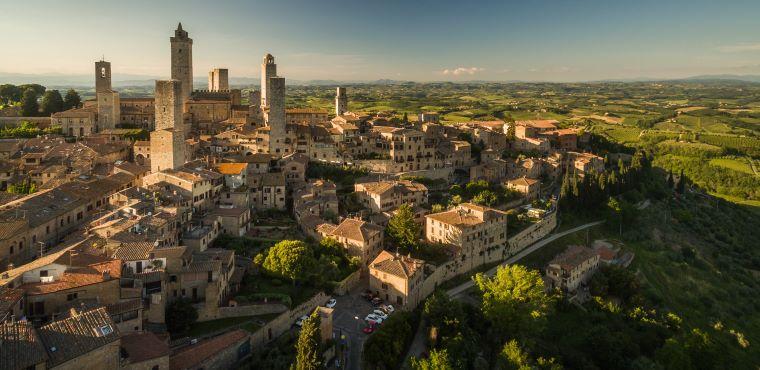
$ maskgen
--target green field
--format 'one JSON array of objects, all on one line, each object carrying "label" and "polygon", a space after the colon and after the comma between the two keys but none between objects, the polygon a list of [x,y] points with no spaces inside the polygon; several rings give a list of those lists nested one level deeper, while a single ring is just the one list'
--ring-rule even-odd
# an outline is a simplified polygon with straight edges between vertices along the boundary
[{"label": "green field", "polygon": [[720,158],[710,160],[711,165],[719,166],[727,168],[752,175],[755,175],[746,159]]}]

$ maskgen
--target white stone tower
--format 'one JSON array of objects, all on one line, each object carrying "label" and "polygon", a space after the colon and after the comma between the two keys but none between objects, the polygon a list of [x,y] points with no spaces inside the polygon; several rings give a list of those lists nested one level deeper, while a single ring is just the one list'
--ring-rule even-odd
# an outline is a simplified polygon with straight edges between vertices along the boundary
[{"label": "white stone tower", "polygon": [[188,33],[183,30],[181,23],[179,23],[174,36],[170,38],[171,50],[171,79],[181,81],[181,89],[180,100],[182,104],[188,100],[193,90],[192,49],[193,40],[188,37]]},{"label": "white stone tower", "polygon": [[181,98],[182,84],[179,80],[167,80],[165,81],[156,81],[155,92],[155,123],[156,129],[150,134],[151,172],[159,172],[163,170],[175,169],[181,166],[186,162],[185,145],[185,132],[183,120],[183,106]]},{"label": "white stone tower", "polygon": [[346,87],[337,87],[336,91],[335,104],[335,112],[336,116],[340,116],[347,111],[348,101],[346,93]]},{"label": "white stone tower", "polygon": [[269,102],[268,99],[270,95],[269,80],[271,78],[277,76],[276,67],[274,57],[270,54],[266,54],[263,58],[262,64],[261,77],[261,104],[262,110],[269,106]]},{"label": "white stone tower", "polygon": [[210,71],[209,70],[208,90],[214,92],[225,91],[229,91],[228,69],[224,68],[215,68]]}]

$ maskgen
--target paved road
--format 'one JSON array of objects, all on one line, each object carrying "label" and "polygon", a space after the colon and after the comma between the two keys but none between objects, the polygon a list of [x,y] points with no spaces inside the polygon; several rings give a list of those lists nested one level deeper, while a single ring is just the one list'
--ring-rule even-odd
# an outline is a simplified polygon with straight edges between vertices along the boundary
[{"label": "paved road", "polygon": [[[579,226],[559,233],[553,234],[539,241],[524,249],[517,254],[504,261],[503,263],[487,271],[484,275],[491,276],[495,274],[499,266],[503,266],[514,263],[531,253],[552,242],[557,239],[572,233],[601,224],[605,221],[596,221]],[[450,297],[456,297],[474,286],[474,282],[470,280],[462,284],[447,291]]]},{"label": "paved road", "polygon": [[348,358],[342,369],[357,370],[361,369],[361,355],[364,343],[368,335],[362,332],[366,324],[362,319],[375,308],[364,299],[360,297],[360,291],[367,285],[359,284],[358,287],[347,295],[339,297],[335,297],[337,301],[333,315],[333,324],[334,330],[345,336],[348,347]]}]

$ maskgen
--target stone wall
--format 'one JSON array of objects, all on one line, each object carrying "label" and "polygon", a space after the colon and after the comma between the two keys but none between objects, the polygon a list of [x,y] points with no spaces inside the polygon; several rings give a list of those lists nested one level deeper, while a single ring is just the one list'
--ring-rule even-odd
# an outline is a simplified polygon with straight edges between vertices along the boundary
[{"label": "stone wall", "polygon": [[262,315],[284,312],[288,310],[287,306],[277,303],[271,304],[260,304],[244,305],[232,307],[218,307],[218,309],[212,310],[207,310],[204,308],[208,305],[203,305],[203,307],[198,310],[198,321],[200,322],[226,318],[240,317]]},{"label": "stone wall", "polygon": [[301,304],[297,307],[291,310],[284,312],[251,335],[251,343],[253,348],[259,348],[265,345],[289,330],[299,317],[310,314],[317,306],[321,306],[325,304],[329,298],[325,293],[320,292],[307,301]]},{"label": "stone wall", "polygon": [[413,171],[403,172],[396,175],[398,176],[417,176],[432,179],[444,179],[449,180],[453,174],[454,167],[443,167],[445,168],[440,168],[424,170]]},{"label": "stone wall", "polygon": [[342,281],[339,284],[334,290],[334,294],[341,296],[348,294],[348,292],[354,288],[360,283],[361,279],[361,270],[357,270],[351,274],[346,278]]}]

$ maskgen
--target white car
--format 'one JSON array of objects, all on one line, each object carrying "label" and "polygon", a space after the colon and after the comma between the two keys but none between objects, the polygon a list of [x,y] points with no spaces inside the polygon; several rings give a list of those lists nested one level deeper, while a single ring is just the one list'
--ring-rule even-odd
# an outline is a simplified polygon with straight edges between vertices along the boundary
[{"label": "white car", "polygon": [[390,315],[391,314],[395,312],[395,310],[393,306],[389,304],[390,305],[386,305],[382,306],[382,308],[386,313]]},{"label": "white car", "polygon": [[388,315],[381,310],[377,309],[378,310],[374,310],[372,313],[381,318],[384,320],[386,320],[388,317]]},{"label": "white car", "polygon": [[377,323],[377,324],[381,324],[383,322],[383,318],[375,314],[373,314],[371,313],[365,317],[365,321],[373,321]]},{"label": "white car", "polygon": [[299,327],[302,327],[304,321],[308,319],[308,317],[307,315],[303,315],[298,319],[296,320],[295,325]]},{"label": "white car", "polygon": [[337,303],[336,299],[332,298],[326,303],[326,307],[328,308],[332,308],[335,307],[336,303]]}]

